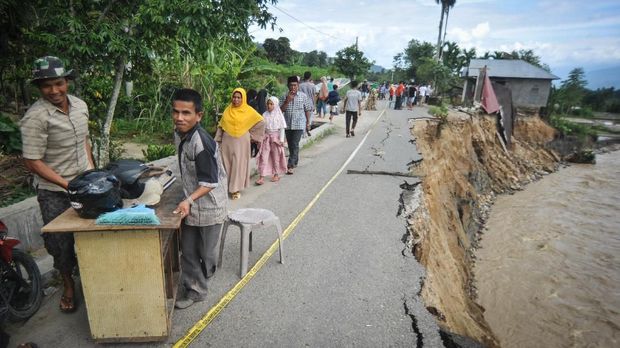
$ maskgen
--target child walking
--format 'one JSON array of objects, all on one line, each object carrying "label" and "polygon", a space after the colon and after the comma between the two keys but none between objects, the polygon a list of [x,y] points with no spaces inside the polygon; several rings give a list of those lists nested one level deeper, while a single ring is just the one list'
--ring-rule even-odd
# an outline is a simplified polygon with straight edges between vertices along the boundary
[{"label": "child walking", "polygon": [[332,122],[333,116],[338,115],[337,105],[340,100],[339,94],[337,90],[338,86],[337,85],[333,85],[333,90],[328,93],[328,101],[327,101],[330,106],[330,115],[329,119],[331,123],[331,120]]},{"label": "child walking", "polygon": [[271,182],[276,182],[280,179],[279,174],[287,171],[287,163],[284,150],[284,130],[286,127],[286,122],[283,114],[279,106],[279,101],[277,97],[273,96],[267,100],[267,110],[263,115],[265,123],[266,121],[265,135],[257,155],[257,165],[259,174],[259,178],[256,182],[257,186],[264,184],[264,176],[272,176]]}]

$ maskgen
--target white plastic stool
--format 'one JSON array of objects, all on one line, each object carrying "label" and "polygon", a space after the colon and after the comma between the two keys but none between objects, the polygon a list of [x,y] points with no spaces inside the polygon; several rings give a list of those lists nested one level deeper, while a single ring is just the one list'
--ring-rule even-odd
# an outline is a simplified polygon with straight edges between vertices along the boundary
[{"label": "white plastic stool", "polygon": [[240,252],[240,277],[243,277],[247,272],[249,251],[252,251],[252,230],[255,225],[271,226],[276,225],[279,243],[280,263],[283,263],[282,244],[282,230],[279,218],[274,213],[267,209],[249,208],[244,208],[235,211],[228,214],[228,218],[224,223],[221,236],[218,268],[221,268],[224,246],[227,230],[230,225],[234,225],[239,227],[241,235]]}]

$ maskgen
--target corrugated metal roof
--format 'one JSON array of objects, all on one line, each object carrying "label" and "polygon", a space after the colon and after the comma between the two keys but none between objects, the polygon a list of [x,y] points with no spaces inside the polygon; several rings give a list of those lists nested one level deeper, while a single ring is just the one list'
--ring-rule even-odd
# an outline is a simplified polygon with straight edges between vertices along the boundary
[{"label": "corrugated metal roof", "polygon": [[479,70],[486,65],[490,77],[517,78],[545,79],[550,80],[560,79],[559,77],[548,72],[543,69],[522,60],[496,59],[472,59],[467,70],[467,77],[477,77],[479,74]]}]

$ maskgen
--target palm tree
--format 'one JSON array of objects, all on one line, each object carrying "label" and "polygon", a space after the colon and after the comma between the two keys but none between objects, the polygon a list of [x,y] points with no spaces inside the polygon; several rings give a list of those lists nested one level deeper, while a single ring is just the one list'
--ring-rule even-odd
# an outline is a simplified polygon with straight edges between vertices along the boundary
[{"label": "palm tree", "polygon": [[475,48],[471,48],[470,50],[464,49],[462,49],[460,54],[459,55],[459,63],[460,67],[459,70],[464,67],[469,66],[471,59],[475,59],[476,57],[476,52]]},{"label": "palm tree", "polygon": [[[436,4],[441,4],[441,11],[439,27],[438,38],[437,42],[436,59],[439,61],[441,57],[442,39],[442,31],[444,27],[444,14],[446,17],[446,30],[447,28],[447,16],[450,8],[454,6],[456,0],[435,0]],[[445,33],[444,36],[445,39]]]},{"label": "palm tree", "polygon": [[455,42],[444,42],[444,47],[441,58],[443,62],[443,64],[454,72],[458,71],[460,68],[459,56],[460,50],[458,46]]},{"label": "palm tree", "polygon": [[443,42],[446,42],[446,38],[448,22],[449,13],[451,8],[455,6],[456,0],[449,0],[445,1],[447,4],[445,15],[445,20],[443,34]]},{"label": "palm tree", "polygon": [[491,57],[494,59],[498,59],[498,60],[502,59],[506,59],[505,58],[506,53],[502,51],[494,51]]}]

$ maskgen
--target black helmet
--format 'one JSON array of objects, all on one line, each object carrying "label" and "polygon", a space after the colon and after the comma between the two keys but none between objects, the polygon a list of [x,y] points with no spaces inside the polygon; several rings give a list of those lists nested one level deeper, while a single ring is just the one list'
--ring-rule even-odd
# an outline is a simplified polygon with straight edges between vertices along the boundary
[{"label": "black helmet", "polygon": [[142,162],[137,160],[122,159],[114,162],[109,163],[106,167],[106,169],[116,176],[121,181],[121,198],[132,199],[138,198],[144,192],[144,183],[138,179],[147,171],[149,171],[149,167]]},{"label": "black helmet", "polygon": [[89,170],[72,179],[68,185],[68,192],[72,207],[76,210],[79,216],[83,218],[92,219],[97,218],[100,214],[122,208],[123,205],[120,193],[120,182],[114,175],[107,171],[101,170]]}]

